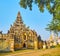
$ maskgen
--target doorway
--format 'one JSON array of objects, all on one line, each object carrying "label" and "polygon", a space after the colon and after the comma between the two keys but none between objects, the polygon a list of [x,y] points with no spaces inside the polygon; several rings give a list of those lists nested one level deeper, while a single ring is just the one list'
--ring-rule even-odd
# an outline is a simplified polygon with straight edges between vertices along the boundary
[{"label": "doorway", "polygon": [[26,44],[24,42],[23,47],[24,48],[26,48]]}]

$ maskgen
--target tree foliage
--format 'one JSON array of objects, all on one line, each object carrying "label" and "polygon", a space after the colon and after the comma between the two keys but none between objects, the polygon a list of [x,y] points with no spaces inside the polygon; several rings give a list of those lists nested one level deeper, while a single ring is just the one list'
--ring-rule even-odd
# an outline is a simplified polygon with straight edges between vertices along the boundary
[{"label": "tree foliage", "polygon": [[53,15],[53,19],[57,19],[60,20],[60,0],[55,0],[55,1],[51,9],[50,10],[50,11]]},{"label": "tree foliage", "polygon": [[60,20],[55,19],[51,21],[49,25],[48,23],[46,30],[51,31],[49,32],[53,31],[57,36],[59,31],[60,33]]},{"label": "tree foliage", "polygon": [[53,19],[59,19],[60,21],[60,0],[20,0],[19,5],[20,3],[20,6],[26,9],[29,8],[31,11],[32,9],[32,7],[35,3],[38,7],[39,9],[39,11],[44,12],[44,8],[48,9],[48,10],[52,15],[53,13]]},{"label": "tree foliage", "polygon": [[36,4],[41,12],[45,11],[44,10],[44,7],[46,7],[49,11],[51,7],[51,3],[55,2],[53,1],[55,0],[20,0],[20,3],[18,4],[22,5],[20,6],[26,9],[28,7],[31,11],[32,9],[33,4]]},{"label": "tree foliage", "polygon": [[50,10],[50,14],[51,12],[53,14],[53,18],[51,22],[49,23],[51,24],[48,24],[47,30],[54,31],[56,33],[60,32],[60,0],[55,0],[54,4],[53,5]]}]

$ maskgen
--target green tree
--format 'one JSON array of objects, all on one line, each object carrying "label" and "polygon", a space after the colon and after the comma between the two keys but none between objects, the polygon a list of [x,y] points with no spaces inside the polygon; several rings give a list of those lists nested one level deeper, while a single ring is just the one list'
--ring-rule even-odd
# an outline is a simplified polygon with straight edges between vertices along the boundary
[{"label": "green tree", "polygon": [[20,3],[20,6],[26,9],[29,8],[31,10],[32,10],[32,6],[35,4],[36,4],[41,12],[44,12],[44,8],[47,8],[52,15],[53,13],[53,19],[57,19],[60,20],[60,0],[20,0],[19,5]]},{"label": "green tree", "polygon": [[58,36],[58,32],[60,32],[60,21],[56,19],[53,20],[49,23],[51,24],[48,24],[46,29],[51,32],[53,31],[56,36]]},{"label": "green tree", "polygon": [[60,0],[55,0],[54,4],[53,5],[50,10],[50,13],[54,14],[53,15],[53,19],[57,19],[60,20]]},{"label": "green tree", "polygon": [[54,4],[53,5],[50,10],[50,13],[53,14],[53,18],[50,24],[48,24],[48,26],[47,30],[54,31],[54,33],[58,36],[59,31],[60,33],[60,0],[55,0]]},{"label": "green tree", "polygon": [[44,7],[46,7],[49,11],[51,7],[51,3],[54,3],[54,0],[20,0],[20,3],[18,4],[22,5],[20,6],[26,9],[26,8],[30,8],[28,9],[32,10],[32,6],[35,4],[36,4],[41,12],[45,11],[44,10]]}]

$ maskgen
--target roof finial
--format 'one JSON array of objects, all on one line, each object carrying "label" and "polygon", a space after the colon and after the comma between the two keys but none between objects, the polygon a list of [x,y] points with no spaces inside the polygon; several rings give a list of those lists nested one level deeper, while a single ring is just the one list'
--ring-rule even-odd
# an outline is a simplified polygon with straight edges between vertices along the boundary
[{"label": "roof finial", "polygon": [[18,17],[22,16],[20,15],[20,11],[19,10],[17,17]]}]

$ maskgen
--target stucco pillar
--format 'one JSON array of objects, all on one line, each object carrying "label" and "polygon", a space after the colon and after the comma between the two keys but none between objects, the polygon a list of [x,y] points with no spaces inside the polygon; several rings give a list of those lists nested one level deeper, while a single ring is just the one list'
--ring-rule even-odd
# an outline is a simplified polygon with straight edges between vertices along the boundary
[{"label": "stucco pillar", "polygon": [[10,51],[12,51],[13,53],[14,49],[14,39],[10,39],[9,42],[10,40]]},{"label": "stucco pillar", "polygon": [[34,41],[34,49],[38,49],[38,42],[37,37]]}]

